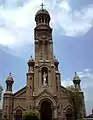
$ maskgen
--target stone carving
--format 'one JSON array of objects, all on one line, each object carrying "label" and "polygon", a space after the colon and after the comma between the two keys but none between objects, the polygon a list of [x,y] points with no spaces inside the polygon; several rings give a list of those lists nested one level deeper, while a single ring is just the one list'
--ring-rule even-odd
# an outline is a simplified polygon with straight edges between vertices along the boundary
[{"label": "stone carving", "polygon": [[43,85],[46,86],[47,84],[47,73],[44,72],[43,75]]}]

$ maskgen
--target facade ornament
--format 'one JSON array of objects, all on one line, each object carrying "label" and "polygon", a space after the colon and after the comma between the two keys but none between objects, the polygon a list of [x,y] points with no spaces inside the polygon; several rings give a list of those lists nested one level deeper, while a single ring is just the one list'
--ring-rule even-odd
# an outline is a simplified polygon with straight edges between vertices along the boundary
[{"label": "facade ornament", "polygon": [[43,75],[43,85],[46,86],[47,84],[47,73],[44,72]]}]

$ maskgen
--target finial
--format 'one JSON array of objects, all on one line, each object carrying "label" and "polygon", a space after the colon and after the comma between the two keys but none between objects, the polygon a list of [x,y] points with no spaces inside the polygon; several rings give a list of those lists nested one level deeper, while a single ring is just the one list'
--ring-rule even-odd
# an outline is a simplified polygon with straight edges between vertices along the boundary
[{"label": "finial", "polygon": [[11,76],[11,72],[10,71],[9,76]]},{"label": "finial", "polygon": [[75,72],[75,76],[77,76],[77,72]]},{"label": "finial", "polygon": [[43,8],[45,5],[43,3],[40,5],[42,9],[43,11]]}]

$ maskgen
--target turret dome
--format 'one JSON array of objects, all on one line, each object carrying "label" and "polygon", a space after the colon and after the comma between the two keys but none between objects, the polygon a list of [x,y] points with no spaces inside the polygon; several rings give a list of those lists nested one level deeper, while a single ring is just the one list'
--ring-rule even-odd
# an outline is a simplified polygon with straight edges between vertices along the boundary
[{"label": "turret dome", "polygon": [[32,55],[28,61],[28,65],[34,66],[34,58],[33,60]]},{"label": "turret dome", "polygon": [[80,84],[80,80],[81,81],[79,77],[75,71],[75,76],[73,78],[73,83],[76,84]]},{"label": "turret dome", "polygon": [[9,75],[7,78],[6,82],[14,82],[13,79],[12,75],[11,74],[10,72]]}]

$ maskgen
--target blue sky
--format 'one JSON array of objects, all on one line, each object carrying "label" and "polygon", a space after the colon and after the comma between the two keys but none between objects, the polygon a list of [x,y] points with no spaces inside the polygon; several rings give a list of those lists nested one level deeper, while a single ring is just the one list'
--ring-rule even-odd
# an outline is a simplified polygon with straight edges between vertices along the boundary
[{"label": "blue sky", "polygon": [[0,83],[5,89],[5,81],[7,77],[9,72],[11,71],[14,77],[15,82],[13,87],[13,91],[15,91],[24,86],[26,82],[26,75],[25,75],[27,71],[27,61],[32,54],[34,57],[34,32],[35,22],[34,18],[37,10],[40,9],[40,4],[43,2],[45,5],[45,7],[49,12],[51,16],[51,26],[53,29],[54,55],[55,54],[59,61],[60,62],[59,67],[61,73],[62,85],[66,86],[72,84],[72,80],[74,75],[74,72],[77,72],[81,79],[81,85],[82,89],[84,92],[87,111],[87,113],[90,113],[92,108],[93,108],[93,102],[92,104],[93,99],[92,95],[93,87],[93,53],[92,55],[93,47],[93,39],[92,41],[93,35],[93,0],[50,0],[0,0],[0,64],[1,62],[0,71]]}]

